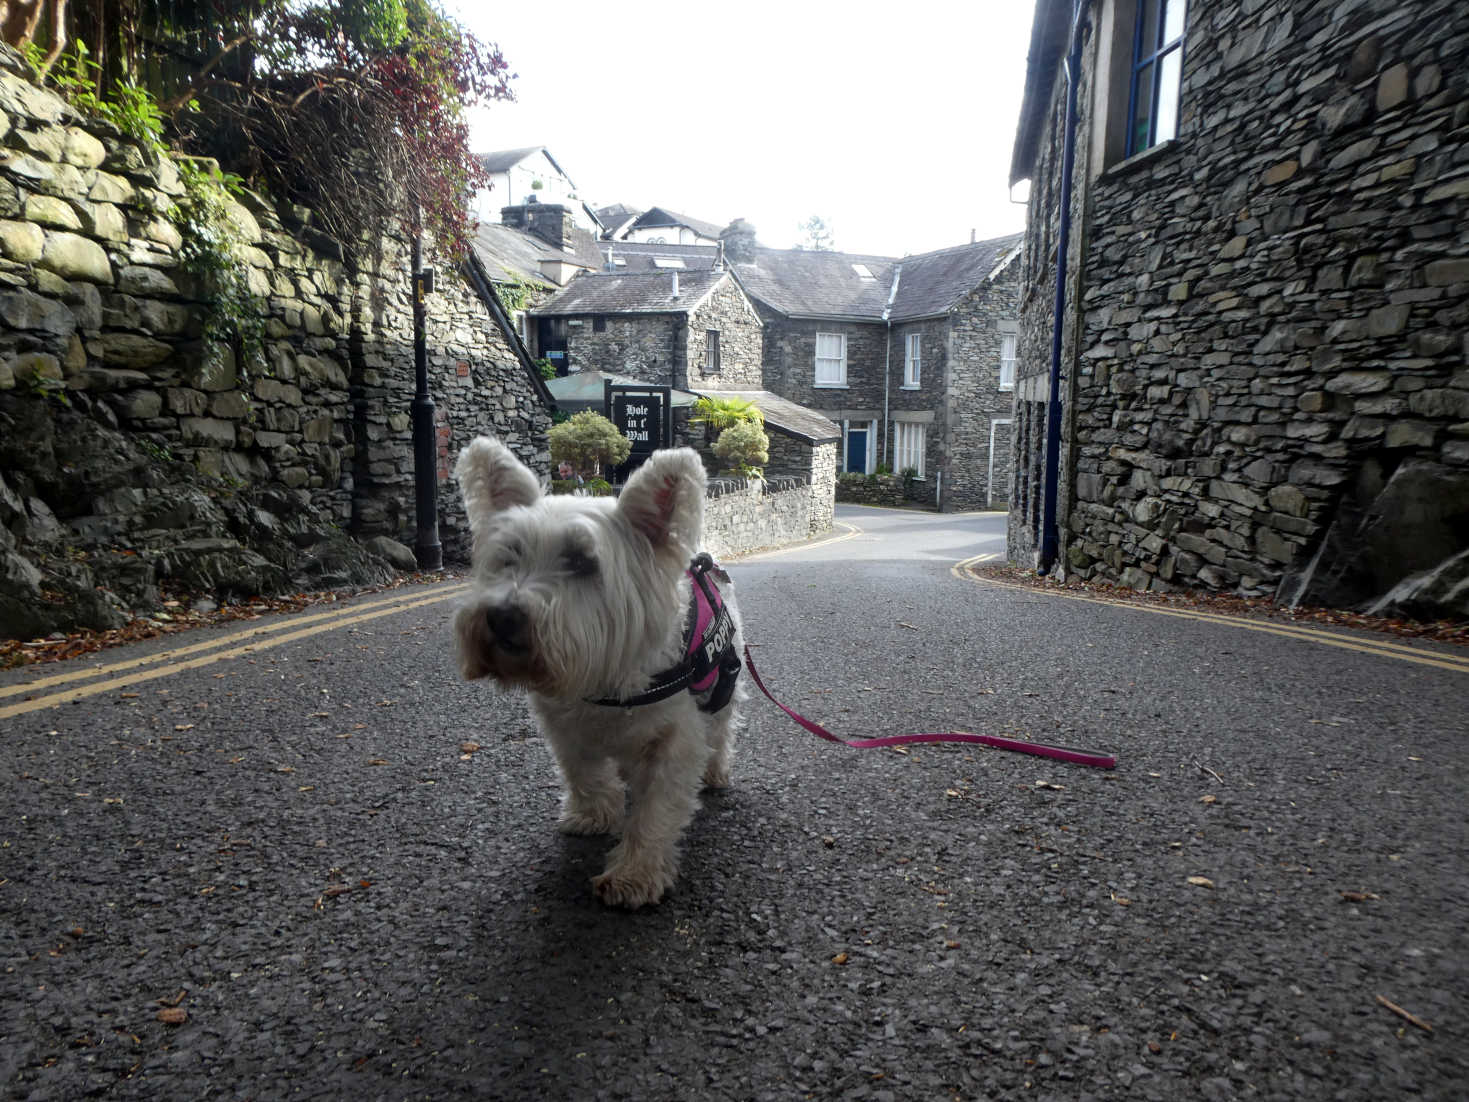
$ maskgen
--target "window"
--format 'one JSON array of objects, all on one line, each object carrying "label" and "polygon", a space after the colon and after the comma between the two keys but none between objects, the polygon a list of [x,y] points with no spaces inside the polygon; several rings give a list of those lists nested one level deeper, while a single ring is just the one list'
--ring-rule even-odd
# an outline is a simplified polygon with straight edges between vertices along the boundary
[{"label": "window", "polygon": [[899,473],[911,469],[916,471],[917,477],[924,477],[925,425],[920,423],[894,422],[894,468]]},{"label": "window", "polygon": [[720,369],[719,339],[720,333],[716,330],[707,330],[706,335],[704,362],[704,372],[709,373],[717,373]]},{"label": "window", "polygon": [[853,263],[851,266],[853,270],[863,282],[875,282],[876,277],[865,264],[857,263]]},{"label": "window", "polygon": [[1176,137],[1186,9],[1186,0],[1138,0],[1134,42],[1126,156],[1130,156]]},{"label": "window", "polygon": [[685,269],[686,265],[684,259],[679,257],[655,256],[652,262],[654,267],[660,269]]},{"label": "window", "polygon": [[593,317],[593,332],[598,333],[604,332],[606,328],[606,320],[605,316],[598,315]]},{"label": "window", "polygon": [[999,372],[999,389],[1005,391],[1014,389],[1016,378],[1016,360],[1017,338],[1015,334],[1003,334],[1001,338],[1001,346]]},{"label": "window", "polygon": [[920,386],[921,350],[921,339],[919,334],[910,334],[905,338],[906,349],[903,388],[916,388]]},{"label": "window", "polygon": [[837,333],[816,333],[814,385],[818,387],[843,387],[847,386],[846,375],[846,335]]}]

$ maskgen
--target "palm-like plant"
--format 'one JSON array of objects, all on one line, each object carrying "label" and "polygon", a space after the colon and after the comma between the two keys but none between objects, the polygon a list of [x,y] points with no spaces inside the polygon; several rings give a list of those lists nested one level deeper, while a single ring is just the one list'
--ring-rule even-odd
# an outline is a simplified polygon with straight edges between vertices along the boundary
[{"label": "palm-like plant", "polygon": [[701,396],[694,405],[690,424],[705,424],[706,442],[715,439],[726,429],[745,422],[754,422],[763,427],[764,415],[753,400],[718,396]]}]

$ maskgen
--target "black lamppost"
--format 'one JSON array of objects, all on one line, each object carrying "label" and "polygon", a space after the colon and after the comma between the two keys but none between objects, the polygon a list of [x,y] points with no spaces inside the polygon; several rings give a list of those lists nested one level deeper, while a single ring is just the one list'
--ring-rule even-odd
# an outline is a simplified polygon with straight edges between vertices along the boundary
[{"label": "black lamppost", "polygon": [[433,269],[423,269],[421,233],[415,232],[412,244],[413,316],[416,388],[412,406],[417,534],[414,551],[420,571],[436,571],[442,569],[442,553],[437,524],[437,462],[435,432],[435,406],[428,389],[425,296],[433,291]]}]

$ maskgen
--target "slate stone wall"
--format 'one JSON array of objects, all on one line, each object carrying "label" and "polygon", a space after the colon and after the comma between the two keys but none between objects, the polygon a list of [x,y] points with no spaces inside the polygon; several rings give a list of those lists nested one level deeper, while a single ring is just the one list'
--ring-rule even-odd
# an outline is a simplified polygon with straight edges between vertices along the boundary
[{"label": "slate stone wall", "polygon": [[676,386],[678,367],[686,345],[685,316],[680,314],[623,314],[602,316],[603,332],[596,332],[597,316],[590,315],[567,320],[581,325],[568,324],[567,333],[568,358],[573,371],[600,371],[624,375],[652,385]]},{"label": "slate stone wall", "polygon": [[835,472],[835,444],[824,444],[806,448],[806,473],[769,474],[765,480],[711,478],[705,510],[704,546],[718,558],[796,543],[826,534],[832,528]]},{"label": "slate stone wall", "polygon": [[[228,209],[251,288],[261,301],[266,332],[259,356],[242,363],[233,348],[202,338],[206,298],[180,264],[182,238],[169,213],[185,192],[172,159],[155,162],[130,140],[21,78],[8,54],[0,60],[0,381],[11,436],[25,427],[64,453],[68,440],[105,439],[117,466],[84,480],[57,481],[22,452],[7,452],[0,502],[0,550],[39,563],[58,546],[126,548],[146,564],[175,551],[184,537],[167,520],[181,516],[189,537],[221,539],[244,560],[258,541],[280,559],[304,558],[309,533],[337,530],[414,542],[411,407],[414,387],[408,262],[399,243],[389,242],[377,271],[355,271],[310,247],[301,221],[284,222],[264,199],[248,194]],[[541,471],[550,465],[543,446],[550,415],[487,311],[456,273],[440,270],[439,291],[429,298],[429,387],[437,402],[442,540],[451,554],[462,544],[462,518],[448,473],[452,455],[472,434],[495,432]],[[254,494],[253,511],[228,531],[222,514],[203,508],[179,511],[163,502],[183,478],[197,479],[203,501]],[[180,473],[165,484],[123,458],[147,453]],[[138,604],[152,591],[152,577],[113,604]],[[293,561],[252,577],[281,579]],[[293,530],[299,552],[292,557],[284,532]],[[67,423],[59,438],[46,422]]]},{"label": "slate stone wall", "polygon": [[[879,425],[880,440],[877,444],[881,461],[900,475],[902,463],[896,453],[894,422],[920,417],[924,426],[924,478],[912,482],[910,491],[914,499],[932,504],[940,483],[948,489],[947,456],[943,418],[946,391],[951,373],[951,349],[949,320],[947,316],[894,324],[891,329],[887,423]],[[920,337],[920,362],[919,385],[915,390],[905,387],[907,336],[917,333]]]},{"label": "slate stone wall", "polygon": [[966,294],[951,310],[949,340],[953,364],[964,367],[948,371],[939,434],[940,461],[944,473],[942,509],[958,511],[1003,507],[1008,500],[1011,473],[1008,426],[994,424],[1014,419],[1014,391],[1000,389],[1001,342],[1004,331],[1013,332],[1019,316],[1019,292],[1022,258],[1016,258],[993,280]]},{"label": "slate stone wall", "polygon": [[[764,368],[765,388],[801,405],[811,408],[840,423],[843,418],[859,414],[881,420],[886,342],[886,326],[879,324],[791,319],[756,304],[764,321]],[[816,333],[845,333],[847,337],[847,385],[843,387],[816,387],[814,383]]]},{"label": "slate stone wall", "polygon": [[[1074,203],[1072,318],[1067,330],[1066,429],[1061,510],[1064,569],[1141,588],[1187,586],[1265,594],[1309,559],[1343,499],[1361,479],[1422,462],[1463,474],[1469,462],[1469,25],[1469,7],[1456,0],[1428,0],[1396,5],[1200,0],[1190,3],[1178,141],[1106,170],[1088,160],[1093,48],[1088,44],[1076,180],[1091,198]],[[1032,191],[1022,312],[1022,419],[1033,420],[1051,340],[1050,255],[1055,243],[1062,84],[1058,83]],[[1011,556],[1024,562],[1034,545],[1030,526],[1012,512]],[[1030,501],[1037,467],[1034,451],[1023,461],[1016,494]],[[1034,450],[1044,437],[1028,425],[1017,440]]]},{"label": "slate stone wall", "polygon": [[[719,286],[689,318],[682,351],[680,381],[676,385],[684,389],[755,390],[764,389],[762,378],[763,329],[759,314],[733,279]],[[707,333],[712,330],[719,332],[719,367],[716,372],[705,373]]]}]

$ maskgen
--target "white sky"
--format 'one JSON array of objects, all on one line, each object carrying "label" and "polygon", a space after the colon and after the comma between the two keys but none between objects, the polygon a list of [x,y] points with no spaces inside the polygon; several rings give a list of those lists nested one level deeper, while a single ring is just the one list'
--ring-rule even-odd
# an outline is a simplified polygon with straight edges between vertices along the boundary
[{"label": "white sky", "polygon": [[447,9],[483,41],[498,43],[513,73],[516,102],[494,104],[472,116],[476,152],[544,145],[595,207],[622,201],[641,210],[656,205],[722,226],[739,216],[752,222],[762,245],[790,248],[800,240],[799,224],[815,214],[828,221],[839,251],[894,256],[923,252],[1022,230],[1025,207],[1009,202],[1008,171],[1023,86],[1033,0],[910,0],[898,3],[636,0],[617,3],[448,0]]}]

